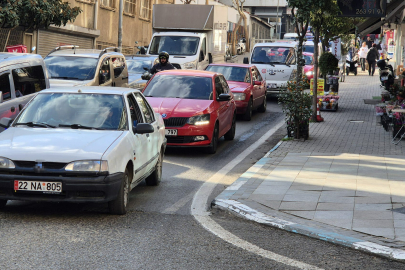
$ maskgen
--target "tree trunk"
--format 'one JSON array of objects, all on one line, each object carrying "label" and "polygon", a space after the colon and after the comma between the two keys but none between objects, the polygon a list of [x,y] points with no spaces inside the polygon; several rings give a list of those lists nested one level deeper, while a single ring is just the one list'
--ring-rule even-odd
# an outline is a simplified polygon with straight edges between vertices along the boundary
[{"label": "tree trunk", "polygon": [[242,18],[240,15],[240,17],[237,24],[236,25],[234,31],[233,29],[232,40],[232,55],[236,55],[237,54],[236,50],[237,38],[237,32],[239,28],[241,23]]},{"label": "tree trunk", "polygon": [[312,121],[316,122],[317,120],[317,106],[318,102],[317,97],[317,91],[318,71],[318,58],[319,52],[318,48],[319,38],[319,29],[315,27],[314,40],[314,67],[313,86],[313,97],[312,108],[313,112],[312,117]]},{"label": "tree trunk", "polygon": [[245,44],[246,52],[249,52],[250,50],[250,42],[248,30],[247,21],[246,15],[245,15],[242,10],[243,17],[244,29],[245,38],[246,42]]}]

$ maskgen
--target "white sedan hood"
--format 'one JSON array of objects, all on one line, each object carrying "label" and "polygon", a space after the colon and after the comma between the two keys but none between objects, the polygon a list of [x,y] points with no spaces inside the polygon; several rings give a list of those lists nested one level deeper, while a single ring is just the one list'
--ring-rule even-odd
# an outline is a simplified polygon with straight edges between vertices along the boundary
[{"label": "white sedan hood", "polygon": [[97,130],[37,128],[12,127],[0,134],[0,156],[8,158],[12,160],[35,161],[39,160],[46,162],[69,162],[77,160],[100,160],[110,145],[122,135],[123,131]]}]

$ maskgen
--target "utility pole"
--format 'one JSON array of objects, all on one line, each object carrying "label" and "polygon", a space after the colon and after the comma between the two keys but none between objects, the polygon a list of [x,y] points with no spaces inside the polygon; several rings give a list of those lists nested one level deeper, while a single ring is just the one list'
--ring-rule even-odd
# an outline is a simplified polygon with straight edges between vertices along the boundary
[{"label": "utility pole", "polygon": [[280,34],[278,30],[278,26],[279,10],[279,0],[277,2],[277,10],[276,25],[276,36],[279,40],[280,39],[280,35],[278,34]]},{"label": "utility pole", "polygon": [[119,15],[118,32],[118,48],[119,52],[122,52],[122,33],[123,15],[123,0],[120,0],[119,3]]}]

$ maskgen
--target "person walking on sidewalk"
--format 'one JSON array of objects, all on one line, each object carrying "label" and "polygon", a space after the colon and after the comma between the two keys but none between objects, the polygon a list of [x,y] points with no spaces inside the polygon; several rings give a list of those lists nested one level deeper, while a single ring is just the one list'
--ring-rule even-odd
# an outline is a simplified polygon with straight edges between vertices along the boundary
[{"label": "person walking on sidewalk", "polygon": [[362,71],[365,71],[366,68],[365,63],[367,56],[367,54],[369,50],[367,46],[366,42],[363,42],[362,47],[360,48],[358,53],[361,65]]},{"label": "person walking on sidewalk", "polygon": [[373,40],[372,42],[371,37],[367,37],[366,43],[368,47],[368,49],[371,49],[372,48]]},{"label": "person walking on sidewalk", "polygon": [[369,75],[372,76],[374,75],[376,62],[379,58],[379,54],[376,47],[376,44],[373,44],[371,49],[368,51],[367,56],[367,60],[369,67]]}]

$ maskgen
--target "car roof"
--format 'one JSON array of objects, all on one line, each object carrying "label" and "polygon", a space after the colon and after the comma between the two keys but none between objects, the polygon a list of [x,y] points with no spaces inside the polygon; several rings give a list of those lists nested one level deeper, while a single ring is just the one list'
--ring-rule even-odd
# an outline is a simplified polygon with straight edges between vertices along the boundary
[{"label": "car roof", "polygon": [[0,64],[1,66],[5,66],[13,64],[21,64],[25,62],[28,62],[29,64],[36,65],[40,65],[43,63],[43,59],[40,55],[36,54],[22,53],[12,53],[2,52],[4,53],[0,53]]},{"label": "car roof", "polygon": [[[78,57],[99,58],[102,51],[103,50],[89,49],[75,49],[77,50],[71,49],[61,49],[63,50],[58,50],[51,53],[47,56],[56,56],[54,55],[63,56],[74,56]],[[123,56],[122,54],[117,52],[112,51],[108,51],[103,54],[104,55],[117,56]]]},{"label": "car roof", "polygon": [[272,42],[270,43],[256,43],[254,47],[292,47],[292,48],[297,46],[297,42]]},{"label": "car roof", "polygon": [[150,59],[154,59],[158,58],[156,56],[146,55],[125,55],[126,60],[131,60],[142,59],[146,59],[146,60]]},{"label": "car roof", "polygon": [[108,94],[123,95],[127,93],[134,92],[139,92],[141,91],[131,88],[118,87],[100,86],[74,86],[70,87],[56,87],[48,89],[43,90],[39,93],[74,93],[95,94]]},{"label": "car roof", "polygon": [[190,76],[209,77],[213,77],[217,74],[220,74],[214,72],[199,70],[186,70],[180,69],[178,70],[167,70],[159,72],[158,75],[171,75]]},{"label": "car roof", "polygon": [[256,65],[251,64],[247,64],[233,63],[218,63],[214,64],[210,64],[209,66],[227,66],[238,67],[242,67],[247,68],[255,66]]}]

